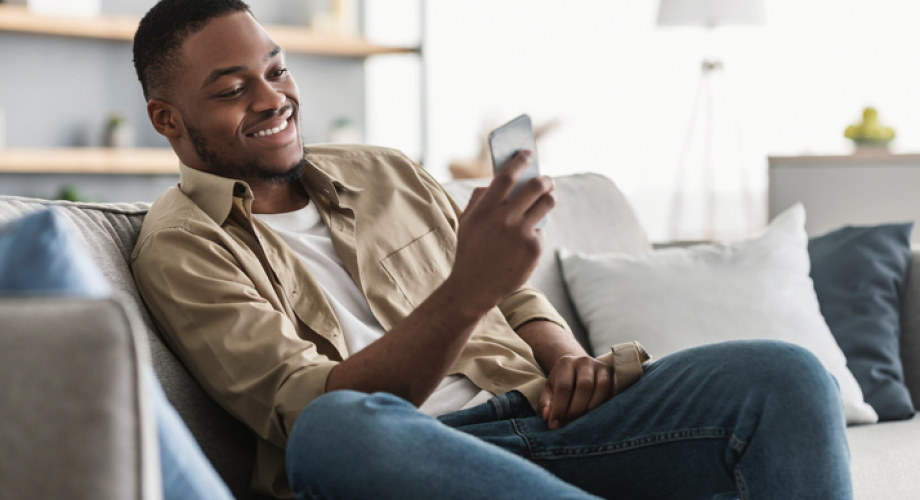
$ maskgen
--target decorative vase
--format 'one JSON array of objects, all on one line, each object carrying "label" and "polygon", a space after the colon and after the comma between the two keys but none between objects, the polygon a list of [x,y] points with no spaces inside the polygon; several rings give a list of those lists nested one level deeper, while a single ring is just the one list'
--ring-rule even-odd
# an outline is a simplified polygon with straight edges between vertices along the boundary
[{"label": "decorative vase", "polygon": [[133,147],[134,138],[132,126],[119,115],[112,115],[107,122],[103,138],[103,147],[126,149]]}]

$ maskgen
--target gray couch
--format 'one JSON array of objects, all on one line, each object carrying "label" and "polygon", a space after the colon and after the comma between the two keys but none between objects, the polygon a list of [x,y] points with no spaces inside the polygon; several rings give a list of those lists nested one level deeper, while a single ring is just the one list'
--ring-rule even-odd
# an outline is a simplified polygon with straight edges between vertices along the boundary
[{"label": "gray couch", "polygon": [[[115,300],[41,298],[0,300],[0,486],[3,498],[148,499],[157,497],[156,449],[137,376],[140,365],[151,361],[167,394],[214,465],[238,499],[257,499],[247,490],[256,444],[249,431],[212,401],[160,339],[136,291],[127,262],[147,209],[147,204],[82,204],[0,196],[0,221],[48,208],[56,209],[74,223],[96,261],[119,294]],[[543,290],[585,343],[585,333],[568,298],[553,253],[560,246],[587,252],[643,252],[652,249],[626,200],[610,180],[598,175],[584,174],[556,178],[557,205],[546,226],[545,254],[530,282]],[[920,423],[916,420],[849,428],[856,499],[920,498]],[[908,384],[915,401],[920,401],[920,265],[913,265],[903,304],[902,352]],[[453,182],[446,186],[463,206],[476,182]],[[920,253],[914,253],[913,263],[920,263]]]}]

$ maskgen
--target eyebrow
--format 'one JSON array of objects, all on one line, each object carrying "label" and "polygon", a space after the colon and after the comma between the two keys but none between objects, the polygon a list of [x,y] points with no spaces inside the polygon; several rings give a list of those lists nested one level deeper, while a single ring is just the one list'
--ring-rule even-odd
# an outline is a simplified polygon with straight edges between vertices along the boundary
[{"label": "eyebrow", "polygon": [[[232,75],[246,70],[246,66],[231,66],[233,67],[220,68],[213,70],[205,80],[201,88],[205,88],[212,84],[224,76]],[[281,51],[281,47],[276,45],[264,58],[263,61],[266,62],[278,55]]]}]

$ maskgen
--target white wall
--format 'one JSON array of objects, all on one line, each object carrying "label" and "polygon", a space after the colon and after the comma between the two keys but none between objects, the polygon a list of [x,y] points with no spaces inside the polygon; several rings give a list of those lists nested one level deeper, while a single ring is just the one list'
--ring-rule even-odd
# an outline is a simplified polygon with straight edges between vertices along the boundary
[{"label": "white wall", "polygon": [[[768,23],[762,27],[722,27],[709,34],[695,28],[660,28],[656,26],[657,0],[608,1],[604,0],[428,0],[426,57],[429,79],[428,167],[440,180],[448,179],[447,163],[475,154],[481,131],[527,111],[536,121],[560,118],[561,126],[540,145],[541,166],[550,175],[596,170],[612,178],[631,200],[652,239],[667,239],[668,204],[683,139],[688,123],[704,54],[715,52],[727,67],[717,88],[717,144],[719,168],[720,214],[737,214],[739,182],[729,182],[742,166],[749,172],[760,200],[766,185],[766,155],[829,154],[850,152],[841,131],[857,119],[866,104],[879,108],[881,120],[897,129],[894,151],[920,151],[920,77],[914,52],[920,45],[920,2],[909,0],[767,0]],[[368,139],[373,141],[382,136],[373,130],[412,130],[413,125],[390,112],[381,123],[369,88]],[[415,4],[410,0],[368,0],[368,29],[374,26],[373,4]],[[385,22],[392,32],[406,32],[397,16]],[[723,234],[734,234],[731,220],[723,219]],[[735,115],[742,134],[734,135]]]}]

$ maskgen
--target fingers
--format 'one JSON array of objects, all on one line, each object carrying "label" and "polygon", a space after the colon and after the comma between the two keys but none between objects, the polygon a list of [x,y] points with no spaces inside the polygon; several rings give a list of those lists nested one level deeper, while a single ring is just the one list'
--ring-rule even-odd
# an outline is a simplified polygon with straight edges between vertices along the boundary
[{"label": "fingers", "polygon": [[474,209],[477,204],[484,194],[487,189],[483,187],[479,187],[474,189],[467,204],[467,207],[465,208],[463,213],[466,213]]},{"label": "fingers", "polygon": [[506,200],[508,196],[521,176],[533,159],[532,153],[528,151],[519,151],[499,169],[483,197],[483,201],[491,205],[497,205]]},{"label": "fingers", "polygon": [[519,190],[509,202],[509,207],[512,212],[518,212],[521,218],[527,220],[531,218],[527,215],[530,211],[535,210],[535,215],[541,215],[533,219],[534,224],[542,218],[555,204],[555,199],[552,194],[554,188],[554,184],[551,178],[547,176],[540,176],[529,181]]},{"label": "fingers", "polygon": [[548,427],[552,430],[560,428],[567,420],[566,415],[571,401],[572,393],[574,386],[574,378],[572,373],[566,373],[566,376],[559,376],[554,379],[552,383],[553,387],[552,400],[547,421]]},{"label": "fingers", "polygon": [[552,404],[552,396],[553,392],[551,383],[546,383],[543,388],[540,395],[538,405],[538,413],[543,420],[548,420]]},{"label": "fingers", "polygon": [[585,363],[576,363],[575,374],[575,384],[568,410],[564,416],[566,424],[586,413],[589,404],[595,391],[595,383],[596,377],[592,366]]},{"label": "fingers", "polygon": [[613,391],[613,373],[610,367],[590,357],[562,357],[553,369],[540,397],[539,409],[542,417],[550,429],[555,430],[600,406],[611,398]]},{"label": "fingers", "polygon": [[607,367],[607,369],[600,369],[595,372],[594,391],[589,403],[585,411],[587,413],[594,410],[613,397],[614,391],[614,384],[613,371]]}]

